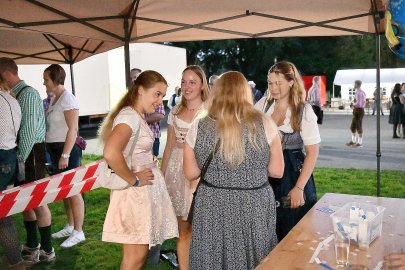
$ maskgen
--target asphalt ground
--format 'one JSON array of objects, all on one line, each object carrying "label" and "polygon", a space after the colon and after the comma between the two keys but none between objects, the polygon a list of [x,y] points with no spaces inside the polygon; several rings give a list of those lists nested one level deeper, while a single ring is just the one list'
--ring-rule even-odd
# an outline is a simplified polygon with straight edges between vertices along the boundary
[{"label": "asphalt ground", "polygon": [[[363,148],[352,148],[345,145],[351,139],[351,134],[349,129],[352,117],[351,110],[345,110],[343,111],[324,111],[324,120],[322,125],[319,125],[322,142],[321,143],[319,156],[316,167],[337,168],[352,168],[373,169],[377,169],[377,129],[376,116],[366,115],[363,120]],[[387,111],[385,115],[380,117],[380,153],[381,151],[380,166],[381,170],[400,170],[405,171],[405,139],[392,139],[393,126],[388,123]],[[86,138],[88,146],[84,153],[102,155],[102,147],[99,143],[96,137],[96,129],[91,130],[81,130],[80,134]],[[160,152],[159,156],[162,156],[166,142],[167,128],[167,113],[165,119],[161,122],[162,130]]]}]

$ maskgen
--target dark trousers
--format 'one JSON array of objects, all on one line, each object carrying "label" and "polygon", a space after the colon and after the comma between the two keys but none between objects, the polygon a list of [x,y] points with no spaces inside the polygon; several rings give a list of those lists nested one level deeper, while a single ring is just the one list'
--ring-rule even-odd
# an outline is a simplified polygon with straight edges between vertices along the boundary
[{"label": "dark trousers", "polygon": [[45,143],[38,143],[33,145],[33,147],[28,157],[25,162],[25,174],[26,178],[25,181],[19,183],[19,185],[26,183],[29,183],[34,181],[39,180],[45,177]]},{"label": "dark trousers", "polygon": [[363,132],[362,126],[362,122],[365,112],[364,113],[364,108],[354,108],[353,111],[352,123],[351,124],[350,129],[352,133],[356,133],[356,132],[361,135]]},{"label": "dark trousers", "polygon": [[47,150],[49,153],[52,165],[52,170],[48,173],[53,174],[57,174],[61,172],[70,170],[81,166],[82,152],[81,148],[76,144],[75,144],[71,151],[67,168],[63,170],[59,170],[58,168],[58,164],[62,154],[64,146],[64,142],[57,142],[53,143],[47,143],[46,146]]}]

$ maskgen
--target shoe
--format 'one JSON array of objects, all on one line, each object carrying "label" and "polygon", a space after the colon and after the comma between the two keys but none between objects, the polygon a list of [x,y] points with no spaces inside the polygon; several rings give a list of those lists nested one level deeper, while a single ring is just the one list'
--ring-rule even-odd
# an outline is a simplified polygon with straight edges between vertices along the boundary
[{"label": "shoe", "polygon": [[53,247],[51,251],[51,252],[48,253],[41,249],[40,248],[39,259],[40,262],[44,262],[49,263],[55,260],[56,259],[56,255]]},{"label": "shoe", "polygon": [[40,248],[40,244],[37,244],[39,245],[35,248],[29,248],[28,246],[24,245],[22,246],[21,251],[22,258],[23,258],[26,265],[27,266],[31,266],[38,263],[39,261]]},{"label": "shoe", "polygon": [[361,148],[364,146],[362,144],[358,143],[357,143],[353,146],[356,147]]},{"label": "shoe", "polygon": [[62,248],[68,248],[72,247],[85,240],[85,236],[83,231],[79,232],[75,230],[74,230],[70,237],[65,240],[61,245]]},{"label": "shoe", "polygon": [[348,146],[355,146],[353,145],[357,144],[352,141],[349,142],[345,144]]},{"label": "shoe", "polygon": [[67,224],[63,229],[57,232],[52,234],[52,238],[58,239],[60,238],[69,237],[72,233],[74,229],[72,228],[74,227]]}]

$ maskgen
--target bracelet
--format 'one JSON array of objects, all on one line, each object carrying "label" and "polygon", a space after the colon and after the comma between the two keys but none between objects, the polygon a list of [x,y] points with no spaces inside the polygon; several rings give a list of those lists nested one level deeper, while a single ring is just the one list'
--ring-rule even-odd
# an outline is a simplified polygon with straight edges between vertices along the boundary
[{"label": "bracelet", "polygon": [[138,187],[140,184],[140,178],[139,180],[138,176],[135,175],[135,179],[136,179],[134,184],[133,185],[134,187]]},{"label": "bracelet", "polygon": [[302,188],[297,185],[295,185],[295,187],[302,191],[304,191],[304,188]]},{"label": "bracelet", "polygon": [[63,158],[68,159],[70,156],[70,154],[66,154],[62,153],[61,156]]}]

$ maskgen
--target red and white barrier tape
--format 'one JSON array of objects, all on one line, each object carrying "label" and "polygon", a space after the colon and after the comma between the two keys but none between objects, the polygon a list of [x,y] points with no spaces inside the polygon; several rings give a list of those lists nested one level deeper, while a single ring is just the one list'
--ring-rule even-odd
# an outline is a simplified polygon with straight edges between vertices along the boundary
[{"label": "red and white barrier tape", "polygon": [[99,187],[97,180],[98,177],[106,165],[105,160],[99,160],[90,164],[49,177],[39,180],[17,187],[0,192],[0,218],[15,214],[64,199],[69,197],[95,189]]}]

